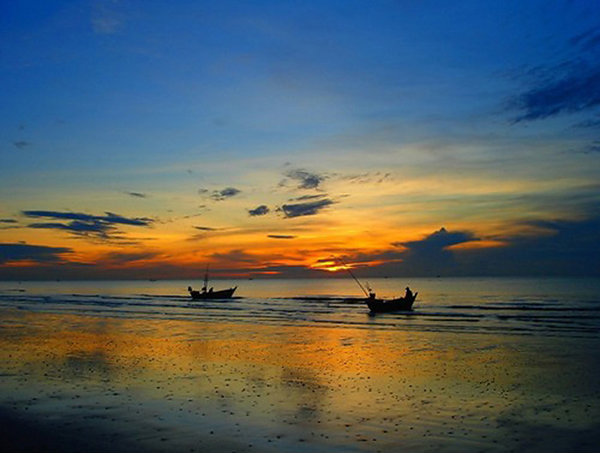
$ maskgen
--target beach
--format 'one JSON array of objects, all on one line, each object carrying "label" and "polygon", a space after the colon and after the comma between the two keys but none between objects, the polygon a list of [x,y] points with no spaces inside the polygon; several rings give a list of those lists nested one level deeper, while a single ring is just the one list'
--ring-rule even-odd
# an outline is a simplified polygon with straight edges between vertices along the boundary
[{"label": "beach", "polygon": [[597,336],[529,335],[415,329],[379,328],[290,322],[277,324],[174,319],[147,319],[25,310],[4,305],[1,312],[2,389],[0,399],[4,449],[12,451],[343,451],[372,452],[403,449],[417,451],[595,451],[600,444],[600,397],[598,349],[600,342]]}]

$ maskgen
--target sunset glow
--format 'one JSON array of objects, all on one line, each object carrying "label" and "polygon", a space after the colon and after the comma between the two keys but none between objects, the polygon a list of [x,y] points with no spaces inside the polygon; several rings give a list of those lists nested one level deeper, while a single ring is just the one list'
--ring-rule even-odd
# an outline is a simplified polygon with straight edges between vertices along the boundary
[{"label": "sunset glow", "polygon": [[533,2],[489,5],[475,1],[442,6],[431,3],[276,3],[183,2],[172,6],[98,1],[73,3],[11,2],[3,7],[0,71],[5,93],[0,115],[2,165],[0,169],[0,279],[192,278],[202,274],[208,263],[215,277],[314,277],[346,274],[330,257],[343,257],[365,276],[444,275],[598,275],[600,205],[598,128],[600,115],[598,6],[593,1],[564,5]]}]

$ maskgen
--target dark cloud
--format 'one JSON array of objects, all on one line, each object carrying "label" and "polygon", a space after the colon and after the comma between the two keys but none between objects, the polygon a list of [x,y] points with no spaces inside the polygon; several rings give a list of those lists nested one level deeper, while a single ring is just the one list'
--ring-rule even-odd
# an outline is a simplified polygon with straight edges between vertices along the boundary
[{"label": "dark cloud", "polygon": [[600,105],[600,32],[594,28],[571,39],[569,43],[571,57],[550,66],[532,68],[527,74],[530,78],[530,88],[513,99],[513,105],[522,112],[515,118],[515,122],[528,121],[547,118],[563,113],[575,113],[594,109]]},{"label": "dark cloud", "polygon": [[318,201],[302,203],[290,204],[285,204],[280,208],[284,213],[286,218],[291,218],[295,217],[304,216],[314,215],[318,214],[321,210],[334,203],[331,199],[324,199]]},{"label": "dark cloud", "polygon": [[600,66],[594,67],[584,66],[573,70],[559,79],[546,81],[522,94],[515,101],[516,105],[522,113],[515,118],[515,122],[527,121],[542,119],[562,113],[572,113],[592,108],[600,105]]},{"label": "dark cloud", "polygon": [[476,239],[473,234],[469,232],[450,232],[443,227],[437,231],[418,241],[400,242],[394,243],[395,246],[402,246],[415,251],[437,251],[442,250],[450,246],[474,240]]},{"label": "dark cloud", "polygon": [[66,224],[56,222],[34,223],[28,225],[29,228],[40,229],[55,229],[64,230],[75,233],[97,233],[100,235],[105,235],[114,228],[110,225],[96,222],[72,221]]},{"label": "dark cloud", "polygon": [[21,226],[15,223],[7,223],[9,224],[4,223],[0,223],[0,230],[6,230],[17,229],[21,228]]},{"label": "dark cloud", "polygon": [[265,205],[261,205],[253,209],[249,209],[248,212],[250,216],[261,216],[266,215],[270,211],[268,207]]},{"label": "dark cloud", "polygon": [[51,247],[35,245],[31,245],[18,243],[2,243],[0,246],[0,264],[4,264],[8,262],[30,260],[42,263],[55,263],[63,261],[61,254],[72,253],[72,249],[61,247]]},{"label": "dark cloud", "polygon": [[600,32],[598,28],[594,27],[594,28],[588,30],[576,36],[570,40],[570,44],[581,49],[585,51],[592,51],[600,47]]},{"label": "dark cloud", "polygon": [[14,141],[13,144],[16,147],[21,150],[27,148],[25,147],[31,146],[31,143],[26,141],[21,140],[19,141]]},{"label": "dark cloud", "polygon": [[203,226],[194,226],[195,229],[202,231],[214,231],[217,229],[215,228]]},{"label": "dark cloud", "polygon": [[14,219],[0,219],[0,223],[14,224],[19,222],[18,221]]},{"label": "dark cloud", "polygon": [[267,235],[268,238],[279,239],[292,239],[296,238],[296,236],[290,235],[268,234],[270,235]]},{"label": "dark cloud", "polygon": [[127,194],[133,197],[142,198],[147,198],[147,195],[143,193],[137,192],[127,192]]},{"label": "dark cloud", "polygon": [[448,276],[600,276],[600,216],[580,221],[533,221],[522,224],[529,232],[525,234],[492,238],[499,243],[505,244],[492,247],[480,247],[450,248],[451,246],[478,240],[473,233],[464,231],[452,232],[442,229],[419,241],[404,242],[394,244],[407,249],[397,252],[403,261],[390,265],[383,265],[369,272],[380,275],[433,276],[437,275]]},{"label": "dark cloud", "polygon": [[228,187],[218,191],[216,190],[212,192],[210,196],[213,200],[218,201],[222,201],[226,199],[230,198],[240,193],[242,191],[238,189],[232,187]]},{"label": "dark cloud", "polygon": [[50,211],[33,210],[31,211],[23,211],[23,214],[31,218],[46,218],[62,220],[68,222],[42,222],[29,224],[28,228],[45,229],[54,229],[63,230],[78,236],[89,237],[99,239],[105,239],[122,240],[116,225],[122,225],[141,226],[146,227],[152,224],[154,220],[147,218],[129,218],[110,212],[106,212],[104,216],[99,216],[81,213]]},{"label": "dark cloud", "polygon": [[313,195],[306,195],[294,198],[289,199],[289,201],[303,201],[321,199],[326,197],[328,195],[324,194],[317,194]]},{"label": "dark cloud", "polygon": [[401,253],[402,263],[399,267],[404,272],[409,272],[414,275],[433,275],[444,274],[455,265],[454,254],[448,247],[459,244],[478,240],[472,233],[464,231],[451,232],[442,227],[441,229],[427,236],[423,240],[404,242],[397,242],[392,245],[406,249]]},{"label": "dark cloud", "polygon": [[314,189],[318,188],[325,178],[325,177],[316,173],[312,173],[302,169],[295,169],[287,172],[286,175],[289,178],[298,181],[298,188],[303,189]]}]

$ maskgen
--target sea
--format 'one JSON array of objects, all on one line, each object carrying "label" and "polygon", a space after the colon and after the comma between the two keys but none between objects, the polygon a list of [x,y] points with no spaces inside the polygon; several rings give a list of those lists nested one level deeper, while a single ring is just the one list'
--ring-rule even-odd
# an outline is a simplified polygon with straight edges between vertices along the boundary
[{"label": "sea", "polygon": [[187,286],[202,287],[202,282],[169,280],[143,281],[43,281],[0,282],[0,308],[47,313],[58,313],[115,318],[222,322],[279,326],[320,326],[343,329],[348,328],[409,331],[583,337],[597,337],[600,332],[600,278],[392,278],[370,279],[367,283],[380,297],[389,298],[402,296],[406,286],[419,293],[413,311],[370,315],[360,289],[353,280],[342,278],[318,279],[253,279],[215,280],[209,283],[217,290],[237,286],[235,298],[224,300],[192,300],[187,292]]}]

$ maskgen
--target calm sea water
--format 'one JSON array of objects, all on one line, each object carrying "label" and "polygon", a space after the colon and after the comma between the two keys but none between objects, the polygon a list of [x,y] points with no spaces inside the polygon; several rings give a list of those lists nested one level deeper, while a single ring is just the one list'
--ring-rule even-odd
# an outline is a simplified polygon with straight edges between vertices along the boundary
[{"label": "calm sea water", "polygon": [[[534,335],[595,337],[600,333],[600,279],[575,279],[438,278],[434,279],[373,279],[368,282],[380,297],[402,296],[405,285],[420,293],[413,312],[370,315],[361,298],[360,290],[351,279],[245,280],[220,280],[211,282],[216,290],[238,285],[236,297],[230,300],[192,301],[187,294],[188,281],[87,281],[65,282],[0,282],[0,307],[39,312],[76,314],[137,319],[174,319],[272,325],[301,325],[352,328]],[[200,287],[202,282],[196,282],[194,287]]]}]

